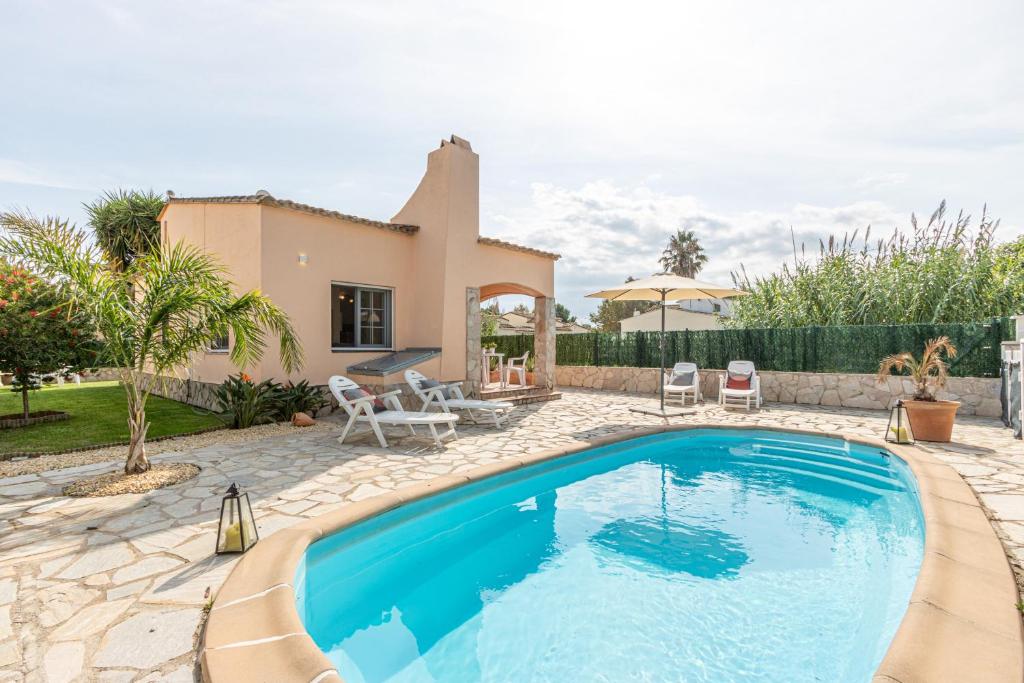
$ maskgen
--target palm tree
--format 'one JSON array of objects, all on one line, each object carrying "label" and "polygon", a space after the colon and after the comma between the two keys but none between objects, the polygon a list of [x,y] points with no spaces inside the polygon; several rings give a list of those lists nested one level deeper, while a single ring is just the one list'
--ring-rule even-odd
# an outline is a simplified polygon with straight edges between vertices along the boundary
[{"label": "palm tree", "polygon": [[97,242],[113,269],[121,271],[129,267],[136,258],[158,248],[160,243],[160,228],[157,217],[165,204],[164,198],[151,191],[126,190],[109,191],[91,204],[83,205],[89,217],[89,224],[95,235]]},{"label": "palm tree", "polygon": [[878,374],[878,381],[883,383],[893,370],[900,371],[907,370],[915,386],[914,399],[920,401],[936,401],[935,392],[945,386],[948,375],[948,365],[942,357],[943,352],[949,359],[955,357],[958,351],[946,335],[927,341],[919,361],[912,353],[906,352],[889,355],[881,361]]},{"label": "palm tree", "polygon": [[666,271],[683,277],[695,278],[699,272],[708,260],[693,231],[679,229],[671,238],[659,261]]},{"label": "palm tree", "polygon": [[279,337],[281,366],[289,373],[302,366],[302,349],[286,314],[257,290],[235,295],[224,268],[208,255],[182,243],[138,254],[121,270],[110,269],[101,249],[91,243],[84,232],[56,218],[38,219],[29,213],[0,213],[0,227],[7,229],[7,236],[0,236],[0,254],[29,266],[47,278],[63,282],[68,306],[80,311],[93,321],[104,343],[99,361],[119,369],[127,396],[130,439],[125,467],[126,474],[146,472],[150,466],[145,450],[147,400],[161,379],[189,361],[190,357],[230,331],[235,339],[229,358],[240,368],[259,360],[265,350],[267,332]]}]

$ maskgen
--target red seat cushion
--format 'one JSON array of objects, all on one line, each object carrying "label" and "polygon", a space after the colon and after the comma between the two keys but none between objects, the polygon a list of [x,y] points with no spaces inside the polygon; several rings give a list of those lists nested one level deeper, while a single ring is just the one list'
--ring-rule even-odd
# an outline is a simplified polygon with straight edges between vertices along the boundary
[{"label": "red seat cushion", "polygon": [[751,376],[749,375],[742,379],[734,377],[730,375],[727,380],[726,384],[726,388],[740,390],[751,390]]}]

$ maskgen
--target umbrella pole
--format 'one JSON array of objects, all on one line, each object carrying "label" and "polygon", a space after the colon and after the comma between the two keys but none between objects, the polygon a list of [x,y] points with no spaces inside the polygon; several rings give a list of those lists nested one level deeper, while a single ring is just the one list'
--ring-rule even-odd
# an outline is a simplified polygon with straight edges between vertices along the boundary
[{"label": "umbrella pole", "polygon": [[664,384],[665,366],[665,329],[666,325],[665,318],[665,302],[666,292],[662,289],[661,296],[661,320],[660,343],[660,374],[659,378],[660,394],[660,408],[663,414],[665,410],[665,388]]}]

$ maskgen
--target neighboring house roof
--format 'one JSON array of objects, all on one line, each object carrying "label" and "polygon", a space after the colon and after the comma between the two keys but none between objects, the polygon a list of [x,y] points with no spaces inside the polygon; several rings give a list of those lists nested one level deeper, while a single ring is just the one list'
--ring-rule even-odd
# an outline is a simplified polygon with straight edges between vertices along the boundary
[{"label": "neighboring house roof", "polygon": [[[696,311],[681,307],[677,305],[670,305],[665,307],[668,310],[673,310],[700,316],[719,317],[719,318],[726,317],[719,313],[715,313],[703,311]],[[660,317],[659,309],[657,306],[641,313],[637,313],[631,316],[628,316],[618,321],[622,322],[636,318],[655,316]]]},{"label": "neighboring house roof", "polygon": [[419,226],[406,224],[393,223],[364,218],[297,202],[291,200],[275,198],[263,189],[252,195],[219,196],[203,197],[176,197],[169,193],[168,200],[168,205],[174,203],[219,203],[258,204],[275,207],[284,208],[389,230],[406,234],[414,234],[419,230]]},{"label": "neighboring house roof", "polygon": [[559,254],[519,245],[498,239],[480,236],[477,241],[481,244],[508,249],[556,260],[561,259]]},{"label": "neighboring house roof", "polygon": [[[497,320],[499,330],[511,334],[533,334],[535,330],[535,324],[533,315],[527,317],[515,312],[508,312],[499,316]],[[568,323],[556,317],[555,321],[556,332],[565,333],[573,333],[590,332],[592,329],[574,322]]]}]

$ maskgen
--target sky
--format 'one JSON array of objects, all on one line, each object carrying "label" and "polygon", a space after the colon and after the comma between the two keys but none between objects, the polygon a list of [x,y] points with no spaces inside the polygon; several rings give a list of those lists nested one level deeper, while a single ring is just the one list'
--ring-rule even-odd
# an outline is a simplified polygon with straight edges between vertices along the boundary
[{"label": "sky", "polygon": [[908,225],[910,214],[929,215],[942,200],[977,217],[984,206],[1003,222],[997,236],[1006,241],[1024,233],[1024,41],[1024,3],[1014,0],[984,2],[779,0],[771,3],[683,0],[675,2],[450,2],[216,1],[195,2],[0,0],[0,209],[25,208],[86,223],[81,205],[113,187],[173,190],[179,195],[248,194],[264,188],[273,195],[371,218],[390,219],[423,175],[426,154],[452,132],[469,140],[481,157],[481,233],[563,254],[556,267],[556,297],[583,318],[597,306],[585,293],[657,272],[660,252],[676,228],[693,229],[710,258],[700,279],[728,285],[741,263],[751,275],[770,273],[793,258],[793,238],[815,249],[818,239],[871,226],[874,237]]}]

